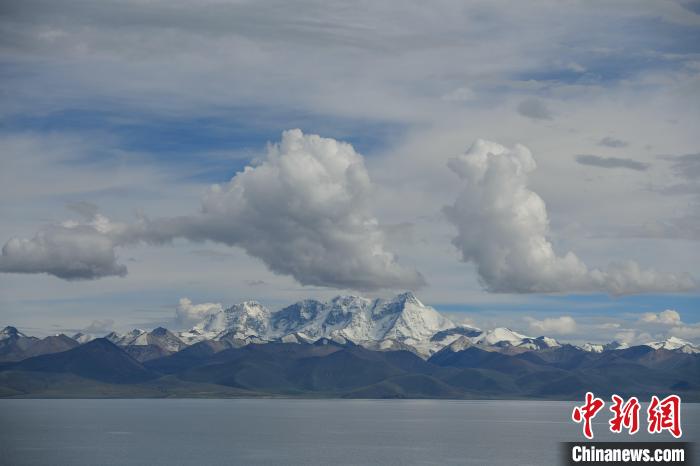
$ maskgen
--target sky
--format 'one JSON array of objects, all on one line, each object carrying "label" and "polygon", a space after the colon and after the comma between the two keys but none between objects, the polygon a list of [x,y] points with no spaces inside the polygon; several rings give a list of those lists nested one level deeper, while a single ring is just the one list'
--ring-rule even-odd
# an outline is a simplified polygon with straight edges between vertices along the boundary
[{"label": "sky", "polygon": [[275,310],[303,298],[327,299],[343,293],[385,298],[407,289],[454,320],[485,328],[500,326],[574,342],[619,340],[631,343],[676,336],[700,343],[700,1],[537,1],[524,4],[497,1],[377,2],[115,1],[27,0],[0,4],[0,323],[37,335],[83,330],[95,333],[161,325],[180,328],[188,311],[254,299]]}]

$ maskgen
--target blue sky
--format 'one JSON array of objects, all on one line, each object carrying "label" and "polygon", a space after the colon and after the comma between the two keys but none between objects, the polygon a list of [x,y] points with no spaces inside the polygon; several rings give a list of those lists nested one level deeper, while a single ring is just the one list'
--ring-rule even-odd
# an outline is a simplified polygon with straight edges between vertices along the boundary
[{"label": "blue sky", "polygon": [[[679,336],[700,342],[700,295],[693,281],[699,279],[700,180],[673,170],[674,157],[699,153],[700,17],[695,2],[651,2],[633,7],[625,2],[578,3],[540,2],[528,7],[496,2],[441,2],[433,8],[417,3],[363,5],[304,2],[293,7],[280,3],[105,2],[90,9],[73,0],[52,4],[29,1],[8,7],[1,19],[0,78],[3,84],[0,136],[1,159],[0,244],[15,238],[27,240],[21,252],[2,252],[0,283],[0,321],[42,333],[85,328],[96,320],[111,328],[171,324],[178,299],[229,304],[253,297],[274,309],[298,299],[352,293],[387,296],[413,286],[426,304],[480,326],[511,325],[527,332],[533,320],[572,315],[578,330],[555,337],[572,340]],[[517,186],[542,200],[547,212],[511,197],[512,212],[530,212],[537,218],[530,229],[511,219],[488,217],[488,204],[469,205],[469,196],[487,195],[454,174],[447,161],[468,150],[479,137],[502,145],[516,161],[515,143],[527,146],[537,166],[525,178],[506,172],[494,186]],[[311,134],[333,139],[337,153],[314,153],[318,160],[339,156],[333,164],[359,161],[369,184],[331,171],[320,177],[275,179],[267,185],[255,181],[297,160],[284,150],[283,131],[300,128],[306,145]],[[268,191],[244,204],[224,205],[220,219],[200,216],[209,198],[215,207],[231,201],[210,190],[213,183],[232,193],[238,185]],[[325,195],[321,185],[347,196],[293,216],[281,204]],[[54,262],[59,247],[68,247],[86,259],[82,280],[65,280],[69,264]],[[640,162],[647,168],[637,171],[576,163],[578,154]],[[90,230],[84,241],[58,243],[50,225]],[[669,309],[679,312],[680,321],[651,327],[639,317]],[[520,252],[519,245],[543,240],[552,246],[545,259]],[[96,222],[75,203],[93,206],[108,222],[108,230],[96,230]],[[310,242],[309,249],[270,251],[286,241]],[[488,251],[511,251],[500,269]],[[664,188],[683,183],[684,194],[664,195]],[[311,258],[314,243],[337,244]],[[518,264],[529,261],[534,274],[522,273]],[[457,218],[445,216],[445,206],[456,206]],[[85,245],[94,240],[105,248],[90,252]],[[600,142],[606,138],[622,141],[617,148]],[[147,232],[138,224],[144,217],[152,221]],[[618,267],[633,260],[638,270]],[[238,175],[249,165],[254,175]],[[570,251],[578,262],[566,261]]]}]

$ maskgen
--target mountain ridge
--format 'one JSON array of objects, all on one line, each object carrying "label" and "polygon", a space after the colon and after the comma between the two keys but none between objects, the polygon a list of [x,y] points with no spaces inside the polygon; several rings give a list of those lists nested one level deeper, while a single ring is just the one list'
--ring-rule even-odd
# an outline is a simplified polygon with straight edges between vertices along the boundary
[{"label": "mountain ridge", "polygon": [[[324,339],[342,344],[350,342],[376,351],[407,350],[427,359],[461,339],[461,347],[474,346],[484,350],[512,354],[530,351],[541,351],[567,345],[547,336],[531,337],[505,327],[498,327],[487,330],[455,323],[433,308],[422,303],[413,292],[408,291],[387,299],[371,299],[353,295],[339,295],[325,302],[312,299],[302,300],[272,312],[255,300],[244,301],[205,316],[188,330],[173,332],[161,326],[153,330],[135,329],[123,334],[112,332],[104,337],[118,346],[128,348],[128,352],[140,362],[166,356],[203,341],[217,341],[236,347],[270,342],[311,343]],[[0,362],[21,360],[34,355],[49,353],[91,341],[95,337],[78,333],[71,338],[64,335],[42,339],[26,336],[13,327],[6,327],[0,334]],[[665,340],[643,343],[653,349],[663,349],[690,354],[700,353],[700,347],[674,336]],[[629,345],[612,342],[607,344],[587,343],[576,347],[584,351],[594,353],[627,349]]]}]

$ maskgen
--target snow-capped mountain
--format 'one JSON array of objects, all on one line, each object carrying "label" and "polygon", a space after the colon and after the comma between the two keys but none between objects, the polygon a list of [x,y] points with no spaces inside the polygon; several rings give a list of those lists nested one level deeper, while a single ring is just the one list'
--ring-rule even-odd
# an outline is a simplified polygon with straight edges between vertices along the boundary
[{"label": "snow-capped mountain", "polygon": [[462,338],[466,338],[470,343],[492,351],[506,351],[515,348],[519,351],[537,350],[562,346],[555,339],[543,336],[530,337],[506,328],[498,328],[484,332],[477,328],[456,324],[431,307],[424,304],[411,292],[406,292],[389,299],[369,299],[357,296],[338,296],[326,302],[315,300],[302,300],[273,313],[256,301],[247,301],[210,315],[192,328],[179,334],[180,339],[189,344],[205,340],[226,340],[235,344],[245,344],[253,342],[278,341],[289,343],[311,343],[323,338],[340,343],[348,341],[373,349],[385,350],[408,349],[424,356],[428,356]]},{"label": "snow-capped mountain", "polygon": [[443,348],[443,351],[447,351],[456,352],[462,351],[470,347],[474,346],[472,339],[462,336]]},{"label": "snow-capped mountain", "polygon": [[93,340],[98,337],[90,334],[85,334],[81,332],[79,332],[71,336],[71,338],[81,344],[83,344]]},{"label": "snow-capped mountain", "polygon": [[[370,299],[353,295],[338,296],[326,302],[311,299],[298,302],[274,312],[255,301],[246,301],[209,315],[190,329],[175,334],[161,327],[150,332],[140,329],[135,329],[125,334],[110,333],[106,338],[119,346],[130,348],[132,355],[141,359],[155,357],[164,352],[175,352],[189,345],[210,340],[237,347],[255,343],[277,342],[307,344],[323,341],[342,345],[353,344],[380,351],[408,350],[426,358],[444,349],[460,351],[471,346],[484,350],[512,354],[528,351],[536,351],[561,347],[562,343],[548,336],[531,337],[505,327],[499,327],[485,331],[465,325],[457,325],[430,306],[426,306],[410,291],[388,299]],[[663,341],[647,343],[649,347],[688,353],[700,353],[700,348],[687,341],[673,337]],[[611,350],[628,348],[626,344],[613,342],[606,344],[588,343],[575,347],[584,351],[599,353]],[[72,338],[81,343],[94,337],[78,334]],[[157,346],[162,352],[145,351],[144,346]]]},{"label": "snow-capped mountain", "polygon": [[222,311],[209,315],[202,321],[189,330],[179,334],[179,338],[186,343],[190,344],[205,340],[217,340],[226,337],[244,340],[250,337],[266,338],[269,334],[271,312],[259,303],[255,301],[245,301]]},{"label": "snow-capped mountain", "polygon": [[700,348],[694,345],[690,342],[677,337],[672,336],[665,340],[653,342],[645,343],[645,346],[648,346],[654,349],[663,349],[672,351],[676,351],[691,354],[700,353]]},{"label": "snow-capped mountain", "polygon": [[[700,347],[686,340],[673,336],[663,340],[644,343],[639,346],[647,346],[657,350],[661,349],[690,354],[700,353]],[[600,353],[606,351],[627,349],[631,346],[626,343],[621,343],[614,341],[607,344],[599,344],[587,343],[577,347],[582,350],[591,352]]]},{"label": "snow-capped mountain", "polygon": [[626,343],[622,343],[614,341],[606,344],[586,343],[580,346],[576,347],[580,349],[588,352],[601,353],[605,351],[617,350],[626,349],[630,346]]},{"label": "snow-capped mountain", "polygon": [[558,341],[552,338],[543,336],[537,337],[530,337],[519,333],[504,327],[500,327],[484,332],[471,340],[476,345],[495,348],[517,348],[525,350],[537,350],[562,346]]},{"label": "snow-capped mountain", "polygon": [[431,307],[424,305],[413,293],[407,292],[399,295],[390,300],[377,299],[373,300],[357,296],[339,296],[327,302],[312,300],[301,301],[275,312],[271,312],[255,301],[247,301],[211,315],[188,331],[180,333],[180,338],[188,344],[207,339],[235,339],[244,340],[254,338],[266,341],[311,342],[324,338],[336,341],[347,340],[358,344],[384,342],[384,346],[391,347],[407,345],[425,352],[430,352],[430,347],[435,346],[430,340],[438,332],[456,328],[455,324]]},{"label": "snow-capped mountain", "polygon": [[272,315],[270,337],[279,338],[290,333],[296,333],[311,339],[341,337],[354,342],[392,340],[410,344],[428,341],[435,333],[456,327],[453,323],[431,307],[425,305],[411,292],[401,294],[390,300],[377,299],[373,300],[355,296],[339,296],[326,303],[314,301],[304,301],[288,307]]},{"label": "snow-capped mountain", "polygon": [[32,336],[28,336],[11,326],[8,326],[0,331],[0,362],[5,362],[18,361],[29,357],[66,350],[78,345],[75,341],[62,334],[40,338]]},{"label": "snow-capped mountain", "polygon": [[26,338],[31,338],[26,335],[18,330],[17,328],[11,326],[7,326],[0,331],[0,341],[11,339]]},{"label": "snow-capped mountain", "polygon": [[187,346],[180,338],[168,330],[162,327],[159,327],[149,332],[142,329],[135,329],[123,335],[113,332],[104,337],[118,346],[144,346],[153,345],[171,352],[175,352]]}]

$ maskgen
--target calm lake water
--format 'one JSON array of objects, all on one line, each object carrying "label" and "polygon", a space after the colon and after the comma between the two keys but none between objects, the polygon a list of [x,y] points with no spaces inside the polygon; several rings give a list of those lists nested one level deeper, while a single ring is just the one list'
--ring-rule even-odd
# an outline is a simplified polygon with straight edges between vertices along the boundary
[{"label": "calm lake water", "polygon": [[[501,465],[537,465],[558,464],[558,442],[582,440],[580,427],[569,420],[573,403],[528,401],[292,400],[0,400],[0,463],[12,465],[240,465],[423,465],[446,464]],[[700,404],[683,404],[684,440],[700,439]],[[594,425],[596,440],[625,440],[625,436],[607,432],[608,411],[599,414]],[[639,433],[634,439],[671,440],[670,436]]]}]

